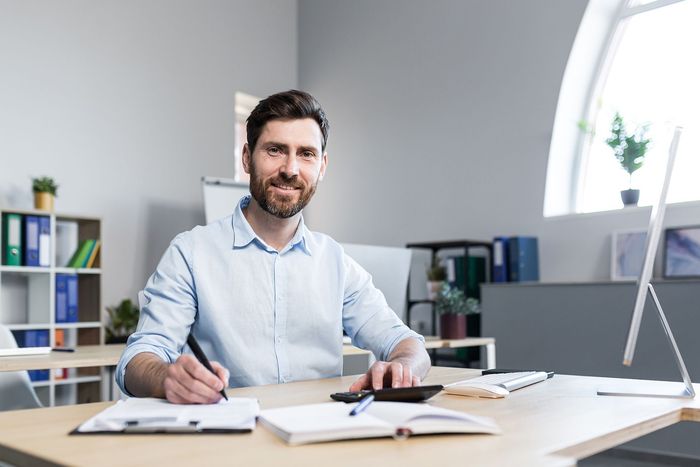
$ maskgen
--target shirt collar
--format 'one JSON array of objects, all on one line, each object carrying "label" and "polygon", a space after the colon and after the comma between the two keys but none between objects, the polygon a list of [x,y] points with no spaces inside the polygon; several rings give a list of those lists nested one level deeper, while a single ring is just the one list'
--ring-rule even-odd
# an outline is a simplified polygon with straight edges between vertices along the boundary
[{"label": "shirt collar", "polygon": [[[254,231],[243,214],[243,209],[247,207],[251,200],[251,196],[247,195],[240,200],[232,216],[233,244],[234,249],[247,247],[250,243],[255,242],[261,247],[269,251],[274,251],[274,249],[265,243]],[[299,224],[291,241],[280,253],[284,253],[289,250],[298,247],[311,257],[312,252],[309,244],[310,232],[305,225],[303,215],[300,218]]]}]

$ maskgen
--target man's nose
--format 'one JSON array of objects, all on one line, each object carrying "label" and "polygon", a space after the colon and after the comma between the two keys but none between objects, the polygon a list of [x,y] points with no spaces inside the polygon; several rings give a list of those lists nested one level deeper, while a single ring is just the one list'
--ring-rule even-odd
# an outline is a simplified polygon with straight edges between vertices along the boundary
[{"label": "man's nose", "polygon": [[283,173],[289,177],[297,176],[299,172],[299,165],[296,156],[290,153],[287,157],[281,169],[282,169]]}]

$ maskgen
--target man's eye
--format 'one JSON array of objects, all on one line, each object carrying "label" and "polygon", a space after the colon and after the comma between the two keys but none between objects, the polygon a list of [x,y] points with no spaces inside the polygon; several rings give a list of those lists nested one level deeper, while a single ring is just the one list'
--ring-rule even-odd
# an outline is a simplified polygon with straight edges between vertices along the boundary
[{"label": "man's eye", "polygon": [[306,151],[302,153],[302,156],[305,158],[314,158],[316,154],[310,151]]},{"label": "man's eye", "polygon": [[280,149],[276,147],[269,147],[267,151],[269,155],[279,155],[280,153]]}]

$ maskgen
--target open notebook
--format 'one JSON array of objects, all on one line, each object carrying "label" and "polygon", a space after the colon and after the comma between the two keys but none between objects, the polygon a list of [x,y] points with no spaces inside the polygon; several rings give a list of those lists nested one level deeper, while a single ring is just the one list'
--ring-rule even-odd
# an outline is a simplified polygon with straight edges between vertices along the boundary
[{"label": "open notebook", "polygon": [[290,444],[301,444],[348,439],[383,437],[401,437],[411,435],[446,433],[481,433],[498,434],[500,430],[493,420],[486,418],[424,404],[393,402],[374,402],[363,412],[356,416],[348,416],[355,404],[330,403],[296,406],[261,411],[260,420],[262,424]]},{"label": "open notebook", "polygon": [[173,404],[163,399],[147,398],[131,398],[118,402],[99,413],[82,424],[70,434],[121,433],[171,433],[194,432],[209,433],[248,432],[254,429],[259,409],[258,400],[249,398],[236,398],[230,397],[228,401],[222,400],[215,404]]}]

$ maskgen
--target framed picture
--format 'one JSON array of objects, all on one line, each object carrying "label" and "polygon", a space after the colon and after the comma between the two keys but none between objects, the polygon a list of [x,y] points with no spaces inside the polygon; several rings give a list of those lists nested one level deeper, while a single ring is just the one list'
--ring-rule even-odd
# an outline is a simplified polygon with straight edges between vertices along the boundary
[{"label": "framed picture", "polygon": [[612,237],[611,272],[611,280],[637,280],[641,272],[643,264],[645,251],[647,232],[646,230],[627,230],[613,232]]},{"label": "framed picture", "polygon": [[687,227],[669,228],[665,230],[664,253],[664,278],[695,278],[700,277],[700,226],[689,226]]}]

